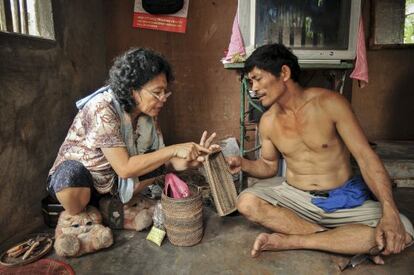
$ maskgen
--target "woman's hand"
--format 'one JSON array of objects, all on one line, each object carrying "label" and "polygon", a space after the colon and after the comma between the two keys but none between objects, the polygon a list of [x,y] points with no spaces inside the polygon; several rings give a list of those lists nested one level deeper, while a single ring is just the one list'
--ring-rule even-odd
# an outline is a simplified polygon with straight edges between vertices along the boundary
[{"label": "woman's hand", "polygon": [[173,157],[170,161],[172,165],[175,170],[180,171],[184,170],[188,168],[194,168],[199,167],[204,160],[206,155],[210,153],[214,150],[220,148],[220,146],[212,143],[216,135],[216,133],[211,134],[209,137],[207,131],[204,131],[201,137],[199,144],[192,142],[174,145],[171,146],[173,150]]},{"label": "woman's hand", "polygon": [[[208,133],[207,131],[204,131],[201,137],[199,145],[209,150],[209,153],[213,152],[212,151],[220,148],[220,146],[216,144],[212,144],[213,141],[216,136],[216,133],[211,134],[207,139]],[[205,159],[205,152],[204,154],[202,153],[196,160],[189,162],[188,163],[188,167],[197,167],[201,165],[201,164]]]},{"label": "woman's hand", "polygon": [[172,146],[173,150],[173,152],[172,156],[175,157],[189,161],[194,161],[198,159],[202,153],[207,154],[211,151],[207,149],[200,145],[193,142],[189,142],[187,143],[177,144]]},{"label": "woman's hand", "polygon": [[203,146],[203,147],[208,149],[211,151],[221,148],[220,147],[218,144],[212,144],[213,141],[216,136],[216,133],[211,134],[207,139],[208,132],[206,131],[204,131],[200,140],[200,141],[199,145]]}]

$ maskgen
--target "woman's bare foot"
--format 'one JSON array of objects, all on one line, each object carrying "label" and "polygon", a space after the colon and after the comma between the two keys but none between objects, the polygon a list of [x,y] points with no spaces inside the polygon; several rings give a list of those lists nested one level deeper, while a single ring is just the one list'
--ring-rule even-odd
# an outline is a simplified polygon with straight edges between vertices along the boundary
[{"label": "woman's bare foot", "polygon": [[280,233],[266,234],[268,233],[262,233],[257,236],[252,249],[251,254],[252,257],[256,257],[260,255],[261,251],[265,251],[269,250],[276,251],[284,250],[295,249],[295,246],[294,246],[292,241],[294,236],[285,235]]}]

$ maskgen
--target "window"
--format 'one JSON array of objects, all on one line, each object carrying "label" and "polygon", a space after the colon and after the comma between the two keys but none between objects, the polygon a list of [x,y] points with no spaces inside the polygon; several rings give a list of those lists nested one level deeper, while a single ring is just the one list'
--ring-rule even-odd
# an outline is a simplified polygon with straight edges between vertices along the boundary
[{"label": "window", "polygon": [[408,0],[406,1],[405,10],[405,20],[404,39],[404,43],[406,44],[410,43],[414,43],[414,0]]},{"label": "window", "polygon": [[51,0],[0,0],[0,31],[10,33],[15,33],[32,36],[35,36],[53,40],[55,39],[53,23],[53,18]]},{"label": "window", "polygon": [[414,0],[375,0],[377,1],[372,1],[373,5],[371,40],[370,41],[371,48],[387,48],[414,47]]}]

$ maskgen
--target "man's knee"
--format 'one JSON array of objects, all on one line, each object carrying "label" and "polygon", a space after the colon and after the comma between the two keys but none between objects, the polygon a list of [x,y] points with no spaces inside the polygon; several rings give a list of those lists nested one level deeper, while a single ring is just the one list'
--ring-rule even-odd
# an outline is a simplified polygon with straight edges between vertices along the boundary
[{"label": "man's knee", "polygon": [[237,208],[239,212],[240,213],[245,216],[250,220],[254,220],[256,216],[260,213],[260,210],[264,202],[264,201],[253,194],[249,193],[245,193],[241,195],[240,195],[237,201]]}]

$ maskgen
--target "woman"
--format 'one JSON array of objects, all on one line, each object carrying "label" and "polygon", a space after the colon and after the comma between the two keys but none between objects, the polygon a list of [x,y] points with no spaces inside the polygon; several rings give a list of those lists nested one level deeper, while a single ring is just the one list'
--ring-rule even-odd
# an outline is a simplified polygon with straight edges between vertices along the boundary
[{"label": "woman", "polygon": [[48,182],[48,190],[51,195],[58,200],[70,215],[75,215],[83,211],[95,193],[103,194],[107,193],[118,194],[123,203],[128,202],[135,193],[139,192],[149,185],[152,181],[140,181],[138,177],[155,170],[165,164],[171,164],[174,169],[179,170],[197,166],[204,160],[203,155],[208,154],[216,145],[210,145],[216,133],[207,138],[207,132],[203,133],[200,144],[189,142],[165,147],[163,141],[161,133],[157,127],[156,118],[171,93],[166,86],[174,79],[168,62],[160,54],[148,49],[133,49],[118,57],[110,70],[109,85],[100,89],[89,96],[77,102],[78,112],[60,149],[56,160],[49,173]]}]

